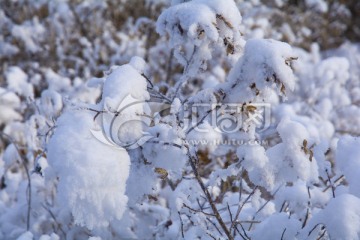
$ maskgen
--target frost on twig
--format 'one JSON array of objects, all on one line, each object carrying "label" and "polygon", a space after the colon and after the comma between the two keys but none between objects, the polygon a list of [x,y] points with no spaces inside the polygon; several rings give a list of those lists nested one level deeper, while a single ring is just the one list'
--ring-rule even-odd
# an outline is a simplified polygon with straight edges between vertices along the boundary
[{"label": "frost on twig", "polygon": [[206,69],[206,61],[210,59],[214,48],[218,46],[225,48],[228,54],[236,54],[240,52],[242,48],[242,43],[240,31],[241,16],[234,2],[230,0],[223,1],[223,0],[208,1],[200,0],[196,0],[188,2],[182,3],[171,7],[163,12],[158,19],[157,26],[157,30],[160,35],[167,35],[170,39],[170,44],[175,50],[174,54],[177,59],[185,68],[184,74],[192,78],[198,73],[200,69]]}]

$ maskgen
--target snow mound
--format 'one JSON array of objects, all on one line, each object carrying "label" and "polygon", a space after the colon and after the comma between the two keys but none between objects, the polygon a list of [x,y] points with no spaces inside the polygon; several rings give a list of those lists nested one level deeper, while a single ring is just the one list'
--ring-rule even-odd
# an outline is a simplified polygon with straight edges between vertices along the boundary
[{"label": "snow mound", "polygon": [[[49,164],[58,180],[58,189],[57,200],[64,210],[70,210],[74,218],[76,224],[92,229],[96,227],[108,226],[110,221],[121,218],[126,208],[128,197],[125,195],[126,183],[129,173],[130,159],[125,149],[111,147],[102,143],[91,134],[90,130],[95,127],[93,119],[94,114],[87,111],[67,111],[58,120],[56,132],[51,139],[48,146],[48,158]],[[47,178],[51,178],[51,171],[47,171],[45,175]]]}]

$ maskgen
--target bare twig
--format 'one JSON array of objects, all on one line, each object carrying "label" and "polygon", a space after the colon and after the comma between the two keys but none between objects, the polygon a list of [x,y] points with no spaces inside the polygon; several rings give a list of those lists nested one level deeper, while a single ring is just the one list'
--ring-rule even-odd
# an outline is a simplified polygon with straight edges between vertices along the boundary
[{"label": "bare twig", "polygon": [[261,221],[251,220],[240,220],[236,221],[237,224],[248,223],[253,224],[257,224],[261,223]]},{"label": "bare twig", "polygon": [[[228,238],[229,240],[233,240],[234,239],[226,225],[223,220],[213,200],[200,175],[194,162],[198,162],[196,154],[194,156],[191,154],[189,146],[186,145],[184,146],[187,150],[187,154],[189,162],[194,174],[196,179],[205,195],[207,200],[209,203],[215,217],[222,229]],[[151,141],[154,143],[159,143],[176,147],[182,149],[182,146],[174,143],[168,142]]]},{"label": "bare twig", "polygon": [[216,207],[208,190],[205,186],[202,179],[197,170],[197,168],[195,165],[194,161],[197,162],[195,158],[196,158],[196,155],[194,156],[191,155],[190,150],[188,146],[184,146],[187,148],[187,154],[189,159],[190,165],[199,184],[206,197],[217,220],[222,229],[225,233],[229,240],[233,240],[233,236],[231,234],[229,230],[225,224],[219,213],[217,208]]},{"label": "bare twig", "polygon": [[148,143],[163,144],[163,145],[176,147],[180,149],[182,148],[182,146],[178,144],[170,142],[167,142],[155,140],[153,141],[148,141]]},{"label": "bare twig", "polygon": [[141,74],[141,76],[143,76],[150,85],[150,89],[153,89],[154,87],[153,83],[152,83],[148,77],[144,74]]},{"label": "bare twig", "polygon": [[217,108],[213,108],[209,110],[208,110],[205,114],[200,120],[199,122],[198,122],[193,126],[187,130],[186,134],[188,134],[201,124],[202,124],[206,117],[215,109]]},{"label": "bare twig", "polygon": [[282,205],[279,211],[280,213],[285,209],[287,208],[285,207],[287,203],[287,201],[285,200]]},{"label": "bare twig", "polygon": [[208,232],[205,233],[213,239],[216,240],[216,239],[213,235]]},{"label": "bare twig", "polygon": [[[269,199],[257,210],[256,214],[257,214],[269,203],[271,199]],[[275,196],[279,190],[280,190],[281,186],[279,186],[272,195],[273,196]]]},{"label": "bare twig", "polygon": [[316,240],[321,240],[324,236],[326,232],[326,229],[324,229],[322,233]]},{"label": "bare twig", "polygon": [[[335,180],[333,184],[336,184],[337,183],[344,178],[344,175],[339,176],[336,180]],[[333,186],[329,185],[322,191],[325,192],[330,188]]]},{"label": "bare twig", "polygon": [[1,135],[14,145],[15,148],[20,158],[22,164],[25,170],[28,182],[27,197],[28,204],[27,213],[27,217],[26,228],[28,232],[30,228],[30,222],[31,204],[31,179],[30,175],[26,161],[21,153],[17,144],[9,135],[4,133],[5,132],[0,132]]},{"label": "bare twig", "polygon": [[233,228],[234,228],[235,225],[241,211],[244,206],[251,197],[255,192],[258,187],[259,186],[255,186],[253,190],[247,197],[244,202],[240,205],[238,207],[234,220],[231,225],[230,230]]},{"label": "bare twig", "polygon": [[206,218],[217,230],[222,237],[223,235],[223,234],[217,226],[210,218],[206,217]]},{"label": "bare twig", "polygon": [[66,233],[61,226],[60,222],[59,224],[54,214],[53,213],[46,205],[42,204],[42,206],[50,215],[53,219],[55,223],[56,223],[58,228],[61,232],[63,235],[65,239],[66,237]]},{"label": "bare twig", "polygon": [[239,190],[239,202],[241,201],[243,189],[243,180],[242,175],[243,177],[244,170],[242,167],[241,170],[240,175],[241,179],[240,177]]},{"label": "bare twig", "polygon": [[309,232],[308,235],[309,237],[312,233],[318,226],[323,225],[322,223],[320,223],[316,224]]},{"label": "bare twig", "polygon": [[[242,224],[241,225],[241,221],[239,221],[235,223],[239,224],[244,234],[247,239],[251,239],[247,234]],[[235,227],[236,229],[236,226]]]},{"label": "bare twig", "polygon": [[106,113],[106,111],[102,110],[98,110],[90,108],[87,108],[85,109],[93,112],[96,112],[95,116],[93,118],[94,122],[98,116],[102,113]]},{"label": "bare twig", "polygon": [[310,214],[310,211],[308,207],[307,210],[305,218],[303,222],[302,227],[303,229],[306,225]]},{"label": "bare twig", "polygon": [[253,216],[252,221],[254,222],[251,223],[250,224],[249,229],[248,227],[248,231],[250,231],[253,225],[253,224],[255,221],[255,216]]},{"label": "bare twig", "polygon": [[[241,238],[245,240],[246,240],[245,236],[243,235],[242,234],[239,230],[235,224],[234,230],[234,237],[237,235],[235,233],[238,232]],[[236,229],[236,232],[235,231]]]},{"label": "bare twig", "polygon": [[281,240],[285,239],[284,238],[285,232],[286,232],[286,228],[284,228],[284,229],[281,236]]},{"label": "bare twig", "polygon": [[179,211],[178,210],[179,219],[180,217],[181,226],[181,230],[182,238],[184,238],[184,228],[182,219]]},{"label": "bare twig", "polygon": [[195,212],[199,213],[203,213],[205,215],[214,217],[216,215],[208,213],[207,213],[201,210],[199,210],[192,208],[184,203],[183,202],[183,207],[187,208],[192,211]]},{"label": "bare twig", "polygon": [[325,170],[330,186],[331,186],[333,198],[335,198],[335,188],[332,182],[329,174],[327,169]]},{"label": "bare twig", "polygon": [[229,214],[231,223],[232,221],[233,223],[233,219],[232,215],[229,204],[227,202],[227,207]]},{"label": "bare twig", "polygon": [[[254,223],[261,223],[257,221],[255,221],[255,218],[260,211],[265,208],[265,206],[269,203],[271,199],[269,199],[258,209],[253,217],[252,221],[250,221],[250,225],[248,229],[248,231],[250,231]],[[279,190],[280,190],[281,186],[279,186],[272,195],[273,196],[275,196]],[[282,208],[283,208],[285,203],[284,201]],[[281,208],[280,213],[282,210]]]},{"label": "bare twig", "polygon": [[164,95],[157,91],[152,90],[152,92],[150,92],[151,96],[151,97],[163,100],[167,103],[171,104],[172,103],[171,99],[170,99]]},{"label": "bare twig", "polygon": [[[238,232],[241,238],[245,240],[246,240],[245,236],[242,235],[242,234],[237,227],[237,226],[234,227],[234,237],[237,235],[235,233]],[[236,232],[235,231],[236,229]]]},{"label": "bare twig", "polygon": [[169,60],[167,67],[165,82],[169,82],[171,71],[172,65],[172,61],[174,54],[174,50],[172,49],[170,53]]},{"label": "bare twig", "polygon": [[190,65],[192,65],[192,62],[194,58],[195,54],[197,51],[197,46],[194,46],[194,48],[192,54],[187,62],[187,64],[184,69],[183,73],[184,73],[178,84],[178,86],[176,88],[174,95],[172,99],[172,103],[176,97],[177,97],[180,90],[183,84],[187,82],[188,80],[188,75],[187,77],[188,70]]}]

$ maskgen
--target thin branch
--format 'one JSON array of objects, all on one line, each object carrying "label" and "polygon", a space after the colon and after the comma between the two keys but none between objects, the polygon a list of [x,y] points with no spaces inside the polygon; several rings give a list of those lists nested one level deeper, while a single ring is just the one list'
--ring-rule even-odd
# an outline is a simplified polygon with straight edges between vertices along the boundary
[{"label": "thin branch", "polygon": [[245,169],[241,168],[242,169],[240,173],[240,177],[239,190],[239,202],[241,201],[243,189],[243,178],[242,178],[244,170]]},{"label": "thin branch", "polygon": [[302,225],[302,229],[305,227],[309,218],[310,212],[309,208],[307,208],[306,216],[305,217],[304,221]]},{"label": "thin branch", "polygon": [[186,81],[187,83],[188,77],[187,79],[187,74],[189,67],[191,64],[193,60],[194,56],[197,51],[197,46],[194,46],[194,48],[192,54],[190,58],[187,62],[187,64],[184,69],[183,74],[184,72],[183,77],[186,77],[182,79],[181,79],[177,87],[176,88],[174,95],[172,99],[172,103],[174,100],[177,96],[182,86]]},{"label": "thin branch", "polygon": [[[152,97],[154,97],[164,100],[168,103],[171,104],[172,102],[172,100],[164,95],[158,91],[153,90],[155,89],[149,88],[147,89],[152,91],[151,94],[153,94]],[[155,94],[157,95],[155,97],[154,93]]]},{"label": "thin branch", "polygon": [[230,230],[234,227],[237,220],[239,216],[242,209],[246,203],[251,197],[255,192],[258,187],[259,186],[255,186],[253,190],[247,197],[244,202],[240,205],[239,204],[234,220],[236,221],[233,221],[231,225]]},{"label": "thin branch", "polygon": [[28,168],[26,162],[26,161],[20,151],[17,144],[9,135],[2,132],[0,132],[1,135],[13,144],[20,158],[22,164],[25,170],[28,182],[27,195],[28,206],[27,211],[27,217],[26,228],[28,232],[30,228],[30,222],[31,204],[31,179]]},{"label": "thin branch", "polygon": [[[242,229],[242,230],[244,234],[247,239],[251,239],[247,234],[243,226],[239,220],[237,223],[238,224],[239,224]],[[236,229],[236,226],[235,227]]]},{"label": "thin branch", "polygon": [[324,236],[326,232],[326,229],[324,229],[322,233],[316,240],[321,240]]},{"label": "thin branch", "polygon": [[330,186],[331,186],[333,198],[335,198],[335,188],[332,182],[329,174],[327,169],[325,170]]},{"label": "thin branch", "polygon": [[[194,161],[197,162],[196,158],[198,157],[196,155],[192,156],[190,152],[189,146],[184,146],[187,150],[187,154],[189,162],[194,174],[196,179],[205,195],[207,200],[208,201],[216,219],[228,238],[229,240],[233,240],[234,239],[226,225],[221,217],[219,212],[213,200],[200,175],[194,162]],[[167,145],[173,146],[181,149],[183,147],[179,145],[174,143],[167,142],[151,141],[154,143],[161,143]]]},{"label": "thin branch", "polygon": [[312,233],[318,226],[323,225],[322,223],[320,223],[316,224],[309,232],[308,235],[309,237]]},{"label": "thin branch", "polygon": [[184,228],[182,219],[179,211],[178,210],[179,219],[180,217],[181,226],[181,230],[182,238],[184,238]]},{"label": "thin branch", "polygon": [[287,201],[285,200],[282,205],[279,211],[280,213],[285,209],[287,209],[285,207],[287,203]]},{"label": "thin branch", "polygon": [[281,236],[281,240],[285,239],[284,238],[285,233],[287,229],[285,227],[284,229]]},{"label": "thin branch", "polygon": [[198,172],[196,167],[194,161],[197,162],[195,158],[196,158],[196,154],[195,157],[193,157],[190,152],[190,150],[188,146],[184,146],[187,148],[187,154],[189,159],[190,165],[199,184],[206,197],[219,224],[225,233],[229,240],[233,240],[233,236],[231,234],[229,230],[225,224],[219,213],[217,208],[216,207],[208,190],[205,186],[201,177]]},{"label": "thin branch", "polygon": [[216,215],[208,213],[207,213],[201,210],[197,210],[193,208],[192,208],[184,203],[183,202],[183,207],[187,208],[192,211],[198,213],[203,213],[205,215],[214,217]]},{"label": "thin branch", "polygon": [[213,235],[208,232],[205,233],[213,239],[216,240],[216,239]]},{"label": "thin branch", "polygon": [[223,236],[222,232],[220,230],[214,222],[213,221],[212,222],[210,218],[206,217],[206,218],[217,230],[221,236]]},{"label": "thin branch", "polygon": [[153,83],[152,83],[148,77],[144,74],[141,74],[141,76],[143,76],[150,85],[150,89],[153,89],[154,87]]},{"label": "thin branch", "polygon": [[93,112],[96,112],[95,116],[93,117],[93,121],[95,121],[98,116],[102,113],[106,113],[107,111],[102,110],[98,110],[90,108],[87,108],[85,109]]},{"label": "thin branch", "polygon": [[230,208],[229,204],[227,202],[227,208],[229,213],[230,219],[230,221],[233,222],[233,218]]},{"label": "thin branch", "polygon": [[238,221],[240,220],[236,221],[236,224],[248,223],[252,224],[256,223],[254,224],[258,224],[262,222],[261,221],[251,220],[244,220],[240,221],[242,220]]},{"label": "thin branch", "polygon": [[[205,210],[203,209],[204,205],[205,204],[200,204],[199,198],[196,199],[199,206],[201,210]],[[205,202],[204,201],[204,203],[205,203]]]},{"label": "thin branch", "polygon": [[167,67],[165,82],[169,82],[170,75],[172,66],[172,61],[174,54],[174,50],[172,49],[170,53],[169,60]]},{"label": "thin branch", "polygon": [[242,234],[237,227],[238,226],[235,226],[234,231],[234,238],[236,235],[235,229],[237,231],[242,239],[246,240],[245,236],[242,235]]},{"label": "thin branch", "polygon": [[163,145],[176,147],[180,149],[182,149],[182,146],[178,144],[170,142],[168,142],[153,140],[155,141],[148,141],[148,143],[163,144]]},{"label": "thin branch", "polygon": [[61,226],[60,222],[59,224],[55,216],[51,210],[46,206],[43,204],[41,204],[44,209],[48,212],[53,219],[57,225],[58,229],[61,231],[64,236],[65,239],[66,237],[66,233]]},{"label": "thin branch", "polygon": [[253,220],[252,224],[251,222],[250,225],[248,229],[248,231],[250,231],[253,225],[254,221],[255,223],[254,219],[255,221],[255,216],[253,216],[252,222]]},{"label": "thin branch", "polygon": [[200,121],[196,123],[196,124],[186,131],[186,134],[188,134],[201,124],[202,124],[205,119],[213,110],[217,108],[218,107],[214,108],[213,108],[207,111],[204,116],[200,119]]},{"label": "thin branch", "polygon": [[[344,175],[339,176],[336,180],[335,180],[333,184],[336,184],[337,183],[344,178]],[[330,188],[333,186],[329,185],[322,191],[325,192]]]},{"label": "thin branch", "polygon": [[[256,215],[269,203],[271,199],[268,199],[257,211],[255,214]],[[279,190],[280,190],[281,186],[279,186],[272,195],[273,196],[275,196]]]}]

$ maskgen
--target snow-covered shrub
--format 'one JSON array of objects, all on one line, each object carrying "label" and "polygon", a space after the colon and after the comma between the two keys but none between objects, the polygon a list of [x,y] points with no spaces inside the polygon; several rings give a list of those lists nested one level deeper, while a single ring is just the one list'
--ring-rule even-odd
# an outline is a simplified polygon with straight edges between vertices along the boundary
[{"label": "snow-covered shrub", "polygon": [[[257,1],[210,0],[174,1],[135,0],[79,1],[19,1],[0,2],[0,57],[5,63],[1,65],[0,94],[0,239],[323,239],[360,239],[359,185],[357,178],[359,169],[360,99],[360,52],[358,44],[346,43],[336,50],[323,52],[318,49],[328,47],[321,38],[322,45],[308,43],[311,31],[318,34],[310,18],[297,25],[300,16],[317,13],[320,18],[331,13],[330,19],[347,12],[347,6],[332,13],[338,1],[304,1],[294,16],[283,15],[295,7],[294,2],[277,0],[270,6]],[[343,18],[332,23],[344,31]],[[306,46],[310,51],[293,47],[279,39],[298,46]],[[337,44],[339,39],[329,39],[330,45]],[[293,17],[292,21],[279,21]]]}]

